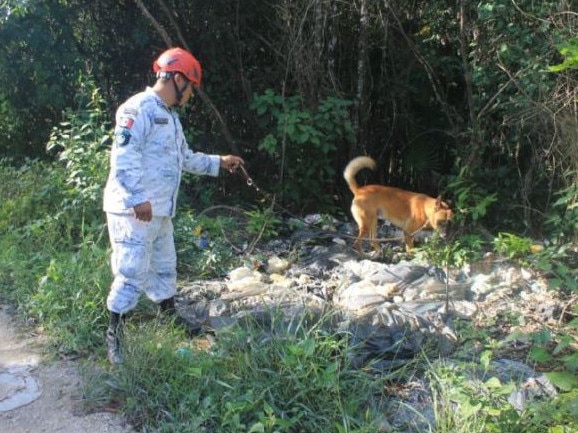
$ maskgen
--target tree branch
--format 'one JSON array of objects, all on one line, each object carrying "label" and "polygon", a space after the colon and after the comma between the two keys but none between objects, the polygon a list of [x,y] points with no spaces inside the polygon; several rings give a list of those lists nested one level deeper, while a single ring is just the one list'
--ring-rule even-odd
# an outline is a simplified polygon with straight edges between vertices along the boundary
[{"label": "tree branch", "polygon": [[134,0],[141,11],[149,20],[161,36],[163,39],[167,47],[171,47],[173,45],[171,39],[166,31],[151,14],[141,0]]},{"label": "tree branch", "polygon": [[173,15],[170,10],[167,6],[164,0],[157,0],[161,7],[161,8],[169,20],[172,26],[176,32],[179,40],[183,48],[190,52],[191,51],[188,46],[180,30],[180,28],[176,22]]}]

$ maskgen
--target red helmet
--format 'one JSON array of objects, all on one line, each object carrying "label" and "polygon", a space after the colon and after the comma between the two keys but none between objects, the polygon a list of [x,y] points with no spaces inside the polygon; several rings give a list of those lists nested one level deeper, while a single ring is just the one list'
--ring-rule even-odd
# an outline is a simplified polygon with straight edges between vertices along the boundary
[{"label": "red helmet", "polygon": [[196,86],[200,86],[202,73],[201,66],[197,59],[191,54],[181,48],[170,48],[160,55],[158,59],[153,64],[153,69],[155,73],[160,72],[178,72],[182,74]]}]

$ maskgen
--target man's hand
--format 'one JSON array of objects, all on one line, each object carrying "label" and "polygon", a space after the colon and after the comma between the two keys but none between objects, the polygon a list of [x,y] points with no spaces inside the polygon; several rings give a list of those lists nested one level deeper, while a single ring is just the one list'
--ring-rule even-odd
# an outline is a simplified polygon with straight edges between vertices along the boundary
[{"label": "man's hand", "polygon": [[136,219],[145,222],[151,222],[153,214],[152,211],[152,204],[148,201],[137,205],[133,207],[134,215]]},{"label": "man's hand", "polygon": [[244,165],[244,160],[241,158],[237,156],[233,155],[226,155],[220,157],[220,167],[221,167],[230,171],[231,173],[235,171],[240,165]]}]

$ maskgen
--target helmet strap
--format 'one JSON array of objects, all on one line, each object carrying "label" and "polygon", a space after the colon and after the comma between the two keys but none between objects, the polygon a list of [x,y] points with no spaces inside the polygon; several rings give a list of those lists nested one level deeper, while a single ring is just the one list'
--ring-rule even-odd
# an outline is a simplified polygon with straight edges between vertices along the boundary
[{"label": "helmet strap", "polygon": [[173,75],[171,76],[175,92],[176,99],[176,103],[173,105],[180,108],[182,100],[185,90],[186,91],[188,87],[191,84],[187,79],[184,85],[179,89],[175,79],[175,74],[171,74]]}]

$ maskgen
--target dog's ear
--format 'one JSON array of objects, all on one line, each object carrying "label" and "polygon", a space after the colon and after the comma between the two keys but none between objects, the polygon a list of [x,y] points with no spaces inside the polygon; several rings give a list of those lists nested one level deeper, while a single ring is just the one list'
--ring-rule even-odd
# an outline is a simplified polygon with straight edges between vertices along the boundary
[{"label": "dog's ear", "polygon": [[435,210],[438,211],[443,209],[445,210],[449,210],[450,208],[450,207],[446,202],[442,201],[442,197],[440,194],[436,199]]}]

